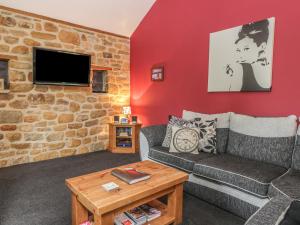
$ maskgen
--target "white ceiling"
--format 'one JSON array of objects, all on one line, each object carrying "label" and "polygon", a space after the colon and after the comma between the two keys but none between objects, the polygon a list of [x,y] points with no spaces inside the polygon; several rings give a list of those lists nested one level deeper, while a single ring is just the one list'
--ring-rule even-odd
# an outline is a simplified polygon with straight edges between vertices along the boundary
[{"label": "white ceiling", "polygon": [[46,0],[0,0],[0,5],[9,7],[58,19],[105,31],[130,37],[144,17],[153,5],[156,0]]}]

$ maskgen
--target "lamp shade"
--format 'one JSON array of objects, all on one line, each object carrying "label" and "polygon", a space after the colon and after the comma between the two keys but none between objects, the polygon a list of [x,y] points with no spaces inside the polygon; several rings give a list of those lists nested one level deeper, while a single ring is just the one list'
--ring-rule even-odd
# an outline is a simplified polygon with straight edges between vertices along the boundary
[{"label": "lamp shade", "polygon": [[123,109],[123,114],[126,115],[131,115],[131,107],[129,106],[124,106]]}]

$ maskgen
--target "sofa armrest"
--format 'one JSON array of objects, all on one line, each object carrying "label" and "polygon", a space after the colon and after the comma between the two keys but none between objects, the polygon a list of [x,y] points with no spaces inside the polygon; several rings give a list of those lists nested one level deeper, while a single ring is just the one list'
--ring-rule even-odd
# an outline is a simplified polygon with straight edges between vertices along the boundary
[{"label": "sofa armrest", "polygon": [[272,198],[268,203],[261,208],[248,219],[244,225],[277,225],[282,220],[292,201],[293,200],[289,198],[284,196],[279,196]]},{"label": "sofa armrest", "polygon": [[166,133],[166,129],[167,125],[152,125],[154,126],[143,127],[140,131],[140,154],[141,160],[146,160],[148,159],[148,155],[150,148],[156,145],[161,145],[164,139]]}]

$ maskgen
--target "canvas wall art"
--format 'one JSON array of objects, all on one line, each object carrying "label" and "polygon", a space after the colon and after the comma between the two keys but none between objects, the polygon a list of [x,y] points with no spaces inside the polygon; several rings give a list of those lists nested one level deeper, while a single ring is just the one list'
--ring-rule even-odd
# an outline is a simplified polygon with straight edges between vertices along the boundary
[{"label": "canvas wall art", "polygon": [[270,91],[272,86],[272,67],[273,49],[274,37],[275,17],[247,24],[222,31],[216,32],[210,34],[209,65],[208,92],[251,92],[255,91],[259,92],[264,91]]}]

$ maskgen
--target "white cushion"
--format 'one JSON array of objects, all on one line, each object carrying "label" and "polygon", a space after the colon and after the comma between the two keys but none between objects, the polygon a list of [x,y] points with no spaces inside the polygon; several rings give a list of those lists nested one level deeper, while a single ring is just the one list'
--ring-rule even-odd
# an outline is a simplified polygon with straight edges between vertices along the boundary
[{"label": "white cushion", "polygon": [[294,114],[286,117],[254,117],[246,115],[231,113],[230,122],[230,130],[239,133],[252,136],[261,137],[290,137],[296,135],[297,125],[297,118]]},{"label": "white cushion", "polygon": [[217,128],[229,128],[230,120],[230,112],[225,113],[213,114],[206,114],[202,113],[183,110],[182,118],[186,120],[190,120],[196,118],[201,118],[204,120],[212,120],[216,118],[217,118]]}]

